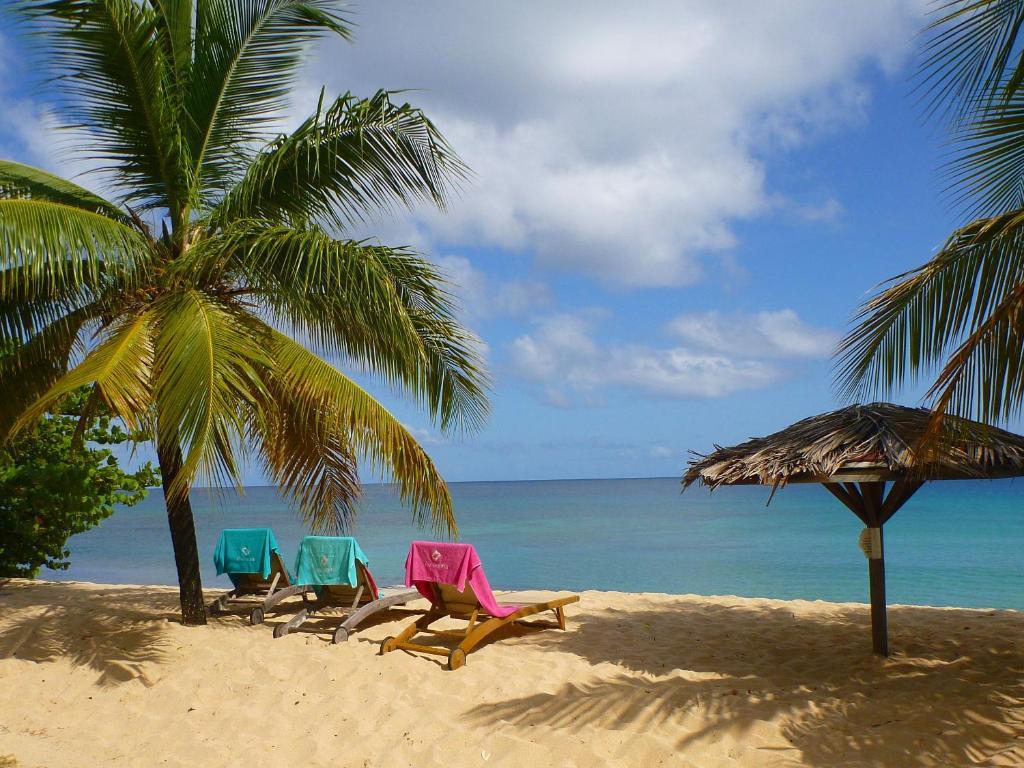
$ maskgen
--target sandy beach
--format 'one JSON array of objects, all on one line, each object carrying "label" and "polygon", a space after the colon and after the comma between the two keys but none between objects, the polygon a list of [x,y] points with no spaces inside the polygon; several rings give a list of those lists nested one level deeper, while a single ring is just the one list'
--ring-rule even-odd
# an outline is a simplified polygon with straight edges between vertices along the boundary
[{"label": "sandy beach", "polygon": [[[274,641],[269,623],[251,628],[241,615],[215,619],[205,628],[185,628],[176,622],[176,591],[164,588],[13,581],[0,590],[0,765],[32,767],[120,765],[495,766],[900,766],[1021,765],[1024,759],[1024,613],[893,606],[890,617],[894,655],[886,661],[869,654],[867,612],[861,605],[737,598],[586,592],[570,612],[568,632],[515,631],[475,652],[461,671],[445,672],[437,660],[396,652],[380,658],[376,646],[408,617],[396,613],[366,628],[345,645],[331,646],[327,633],[305,632]],[[543,596],[525,591],[504,595],[511,599]]]}]

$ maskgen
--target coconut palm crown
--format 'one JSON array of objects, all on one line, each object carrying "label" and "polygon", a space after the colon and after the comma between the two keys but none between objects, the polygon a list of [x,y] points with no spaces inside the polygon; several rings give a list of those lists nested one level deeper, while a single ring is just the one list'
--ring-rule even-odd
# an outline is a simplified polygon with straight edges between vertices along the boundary
[{"label": "coconut palm crown", "polygon": [[97,166],[105,197],[58,176],[14,162],[0,161],[0,337],[18,348],[0,367],[0,430],[7,436],[25,428],[70,392],[89,386],[92,404],[155,436],[186,624],[205,621],[189,489],[198,480],[239,485],[244,461],[257,461],[317,531],[342,528],[351,520],[359,492],[357,456],[392,476],[417,520],[451,532],[456,528],[447,487],[427,454],[403,425],[354,381],[319,355],[376,375],[423,405],[444,431],[474,428],[487,416],[486,378],[473,335],[459,325],[445,282],[429,261],[411,250],[344,238],[342,234],[375,213],[424,201],[440,206],[466,169],[426,115],[384,91],[367,98],[322,96],[315,112],[290,133],[274,137],[307,48],[322,36],[349,37],[349,24],[332,0],[57,0],[16,2],[16,11],[45,43],[77,154]]}]

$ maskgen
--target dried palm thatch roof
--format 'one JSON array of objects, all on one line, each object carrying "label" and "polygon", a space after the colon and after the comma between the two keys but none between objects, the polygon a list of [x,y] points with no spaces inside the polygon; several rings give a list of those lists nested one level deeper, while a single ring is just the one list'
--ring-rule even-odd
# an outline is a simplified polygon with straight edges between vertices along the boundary
[{"label": "dried palm thatch roof", "polygon": [[948,417],[943,447],[928,457],[927,464],[916,461],[915,451],[932,415],[925,408],[911,408],[885,403],[853,406],[805,419],[773,434],[727,448],[718,446],[708,455],[695,454],[683,479],[684,489],[696,482],[714,488],[721,485],[762,484],[779,487],[792,482],[853,482],[893,480],[911,476],[921,480],[1007,477],[1024,475],[1024,437],[973,421]]}]

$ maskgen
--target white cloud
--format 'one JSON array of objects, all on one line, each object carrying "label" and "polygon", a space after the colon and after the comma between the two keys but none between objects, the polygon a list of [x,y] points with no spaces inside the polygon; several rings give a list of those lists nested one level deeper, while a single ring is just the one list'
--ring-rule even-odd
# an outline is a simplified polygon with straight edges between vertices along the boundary
[{"label": "white cloud", "polygon": [[738,358],[722,354],[702,352],[683,347],[661,349],[635,344],[601,344],[593,338],[594,319],[563,313],[540,322],[536,331],[515,339],[509,348],[509,368],[514,375],[540,385],[543,396],[550,404],[562,407],[578,404],[590,405],[600,402],[599,392],[611,388],[622,388],[650,396],[672,398],[715,398],[738,391],[765,387],[783,378],[784,371],[762,360]]},{"label": "white cloud", "polygon": [[0,157],[13,158],[51,170],[57,170],[67,140],[57,132],[58,120],[52,108],[43,102],[27,96],[13,94],[12,87],[20,73],[15,66],[19,57],[9,37],[0,33]]},{"label": "white cloud", "polygon": [[668,323],[667,331],[681,341],[693,347],[725,354],[758,358],[826,358],[832,353],[838,340],[838,334],[828,329],[812,327],[803,322],[791,308],[777,311],[748,314],[737,313],[728,315],[717,312],[681,315]]},{"label": "white cloud", "polygon": [[3,137],[2,149],[8,157],[15,152],[25,159],[53,166],[56,160],[53,143],[57,121],[52,111],[44,105],[29,99],[22,99],[3,97],[0,109],[0,133]]},{"label": "white cloud", "polygon": [[[328,43],[318,51],[296,90],[291,126],[314,107],[323,81],[334,94],[350,89],[366,94],[379,87],[416,89],[406,97],[426,108],[477,173],[475,179],[447,215],[421,209],[378,235],[434,250],[465,244],[533,252],[542,264],[627,285],[686,285],[701,279],[703,258],[710,252],[725,257],[736,241],[733,224],[784,206],[806,221],[829,221],[841,212],[841,202],[830,198],[820,205],[789,205],[769,189],[763,164],[772,153],[862,118],[870,98],[862,73],[872,65],[893,72],[907,54],[920,21],[923,0],[827,4],[812,0],[689,4],[651,1],[623,11],[619,3],[586,1],[492,6],[468,0],[432,4],[380,1],[356,9],[356,44]],[[56,122],[49,106],[33,98],[13,97],[0,86],[0,151],[73,177],[89,166],[56,152]],[[495,311],[513,314],[535,286],[510,286]],[[19,53],[0,37],[0,58],[10,62]]]},{"label": "white cloud", "polygon": [[101,162],[88,159],[73,150],[74,145],[81,140],[82,134],[67,130],[53,105],[33,95],[17,94],[13,91],[17,84],[26,84],[27,78],[22,60],[26,55],[14,46],[10,37],[0,34],[0,157],[35,166],[72,180],[98,193],[113,196],[109,181],[96,171]]},{"label": "white cloud", "polygon": [[553,302],[553,296],[548,284],[534,280],[501,280],[489,277],[463,256],[443,256],[436,261],[451,283],[453,291],[460,301],[460,307],[470,320],[487,319],[497,317],[519,317],[531,311],[548,308]]},{"label": "white cloud", "polygon": [[648,454],[651,458],[669,458],[680,455],[682,453],[667,446],[658,444],[653,446],[649,449]]},{"label": "white cloud", "polygon": [[[483,4],[466,0],[439,4],[379,2],[359,7],[356,45],[331,44],[315,62],[310,77],[329,81],[332,90],[368,92],[380,87],[420,89],[407,97],[425,107],[477,173],[476,180],[446,215],[420,211],[410,221],[433,243],[478,245],[533,252],[547,265],[627,285],[684,285],[700,279],[702,255],[734,246],[733,223],[775,209],[778,196],[769,189],[763,165],[768,156],[863,117],[870,96],[862,75],[867,66],[893,72],[910,50],[923,6],[922,0],[890,0],[878,3],[760,2],[701,3],[649,2],[628,7],[609,2]],[[828,200],[818,212],[808,207],[805,220],[828,220],[842,209]]]},{"label": "white cloud", "polygon": [[406,430],[422,445],[431,445],[436,446],[449,444],[449,440],[444,436],[425,428],[417,427],[413,427],[406,425]]},{"label": "white cloud", "polygon": [[836,221],[844,212],[844,208],[841,202],[834,197],[830,196],[818,204],[797,205],[793,207],[794,212],[800,218],[812,222],[829,222]]}]

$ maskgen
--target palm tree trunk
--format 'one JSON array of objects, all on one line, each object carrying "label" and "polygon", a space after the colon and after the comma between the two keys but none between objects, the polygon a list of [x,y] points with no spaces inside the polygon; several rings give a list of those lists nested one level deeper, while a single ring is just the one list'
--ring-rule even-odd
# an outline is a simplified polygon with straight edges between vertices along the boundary
[{"label": "palm tree trunk", "polygon": [[176,499],[168,491],[181,469],[182,457],[179,446],[174,442],[168,444],[158,443],[158,456],[178,579],[182,620],[185,625],[206,625],[206,619],[194,522],[188,493]]}]

